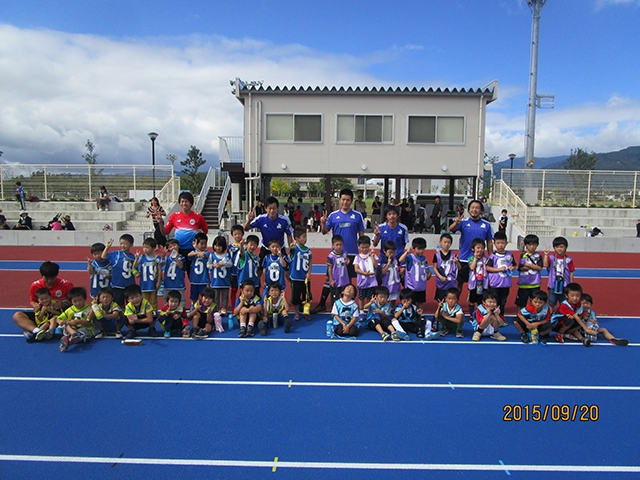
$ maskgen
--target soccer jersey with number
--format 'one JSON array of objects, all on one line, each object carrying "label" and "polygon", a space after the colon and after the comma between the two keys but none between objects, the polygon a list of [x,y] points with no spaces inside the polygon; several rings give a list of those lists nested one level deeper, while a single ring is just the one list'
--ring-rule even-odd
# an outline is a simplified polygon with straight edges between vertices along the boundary
[{"label": "soccer jersey with number", "polygon": [[401,288],[400,276],[399,272],[398,263],[395,258],[390,260],[391,264],[388,269],[386,273],[382,278],[382,285],[387,286],[390,294],[394,294],[399,292]]},{"label": "soccer jersey with number", "polygon": [[90,296],[96,298],[100,289],[104,288],[109,286],[112,269],[111,263],[107,260],[99,260],[95,259],[91,261],[91,267],[94,273],[91,275]]},{"label": "soccer jersey with number", "polygon": [[135,279],[132,273],[132,268],[135,258],[135,256],[131,253],[125,253],[121,250],[118,250],[111,252],[107,255],[107,259],[111,264],[112,268],[111,283],[112,288],[124,289],[126,287],[135,283]]},{"label": "soccer jersey with number", "polygon": [[184,270],[178,266],[176,260],[179,260],[184,266],[184,256],[178,255],[174,259],[170,255],[165,258],[164,277],[164,283],[165,291],[172,290],[182,290],[186,289],[185,276]]},{"label": "soccer jersey with number", "polygon": [[209,262],[210,252],[203,252],[205,256],[201,257],[197,255],[191,257],[191,269],[189,275],[189,280],[191,284],[200,285],[210,285],[209,271],[207,265]]},{"label": "soccer jersey with number", "polygon": [[342,287],[350,283],[350,280],[347,268],[348,255],[344,252],[338,255],[333,251],[327,256],[327,265],[329,269],[331,269],[332,276],[336,287]]},{"label": "soccer jersey with number", "polygon": [[502,254],[495,252],[490,255],[486,265],[495,268],[507,267],[507,271],[499,272],[494,272],[488,273],[488,286],[494,288],[510,288],[512,285],[512,279],[510,267],[516,265],[514,257],[509,251]]},{"label": "soccer jersey with number", "polygon": [[[79,309],[73,305],[64,311],[58,318],[60,320],[64,322],[75,320],[89,321],[88,317],[91,311],[91,306],[87,304],[80,309]],[[89,325],[78,325],[74,328],[85,328],[94,336],[94,327],[92,323]]]},{"label": "soccer jersey with number", "polygon": [[[266,287],[276,282],[280,285],[282,290],[284,290],[286,285],[285,278],[285,267],[282,266],[279,256],[270,254],[264,258],[262,267],[264,268]],[[282,257],[285,258],[285,264],[286,262],[286,257]]]},{"label": "soccer jersey with number", "polygon": [[140,276],[140,287],[142,292],[147,292],[156,291],[157,280],[159,273],[159,268],[160,258],[156,256],[150,257],[145,254],[140,256],[138,264],[138,269]]},{"label": "soccer jersey with number", "polygon": [[426,284],[428,276],[428,265],[425,257],[423,256],[419,257],[411,252],[406,258],[406,266],[405,283],[406,287],[415,291],[426,291]]},{"label": "soccer jersey with number", "polygon": [[[231,284],[231,273],[232,263],[229,255],[226,253],[219,255],[214,252],[210,254],[209,267],[211,274],[211,287],[216,288],[228,288]],[[215,267],[214,264],[222,263],[220,267]]]},{"label": "soccer jersey with number", "polygon": [[249,280],[253,281],[255,287],[259,287],[260,283],[259,275],[260,261],[259,257],[245,250],[244,255],[238,254],[237,270],[238,282],[239,286],[244,280]]},{"label": "soccer jersey with number", "polygon": [[[486,269],[486,264],[487,260],[484,256],[478,259],[477,258],[475,269],[469,269],[468,285],[468,289],[471,290],[476,289],[480,284],[484,288],[488,288],[488,279]],[[474,257],[470,257],[468,260],[469,265],[473,261]]]},{"label": "soccer jersey with number", "polygon": [[530,288],[539,287],[541,283],[541,270],[526,269],[522,269],[522,265],[535,265],[541,267],[544,265],[540,254],[536,252],[532,254],[526,253],[522,253],[519,263],[519,267],[518,284],[520,288]]},{"label": "soccer jersey with number", "polygon": [[[376,258],[375,254],[371,253],[364,256],[357,254],[354,259],[354,265],[357,265],[361,271],[368,273],[375,273],[375,267],[374,262]],[[377,286],[377,280],[375,275],[365,275],[357,272],[357,286],[359,289],[364,288],[369,288]]]},{"label": "soccer jersey with number", "polygon": [[443,281],[436,275],[436,289],[441,290],[445,290],[457,287],[457,271],[458,271],[456,263],[453,259],[454,255],[452,251],[449,251],[445,256],[441,251],[437,251],[434,255],[433,262],[440,275],[446,277],[446,281]]},{"label": "soccer jersey with number", "polygon": [[340,210],[330,213],[326,222],[326,229],[332,231],[334,235],[342,235],[344,243],[344,251],[348,254],[357,254],[358,250],[357,244],[357,240],[360,232],[365,230],[364,221],[361,214],[353,210],[345,213]]},{"label": "soccer jersey with number", "polygon": [[339,323],[335,316],[338,316],[344,323],[348,325],[353,318],[359,318],[359,311],[357,302],[354,300],[345,303],[342,299],[338,299],[334,304],[331,312],[332,316],[333,324],[338,325]]},{"label": "soccer jersey with number", "polygon": [[571,257],[565,256],[559,256],[552,254],[549,256],[548,279],[549,283],[548,284],[549,288],[553,288],[555,283],[556,278],[562,278],[565,285],[569,284],[571,272],[575,271],[575,266]]},{"label": "soccer jersey with number", "polygon": [[296,245],[291,253],[290,274],[291,281],[303,281],[307,278],[307,274],[311,268],[312,254],[311,250],[305,246]]}]

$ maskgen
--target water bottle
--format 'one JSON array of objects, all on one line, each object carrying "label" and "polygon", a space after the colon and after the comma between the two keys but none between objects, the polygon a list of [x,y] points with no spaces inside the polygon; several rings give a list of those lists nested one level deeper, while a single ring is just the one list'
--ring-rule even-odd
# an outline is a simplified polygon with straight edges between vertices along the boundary
[{"label": "water bottle", "polygon": [[557,294],[561,294],[563,293],[564,283],[564,278],[556,278],[554,284],[554,293]]},{"label": "water bottle", "polygon": [[231,314],[229,314],[228,317],[228,330],[233,330],[234,322],[234,316]]},{"label": "water bottle", "polygon": [[538,330],[536,329],[534,329],[530,331],[531,341],[532,344],[537,344],[538,342]]},{"label": "water bottle", "polygon": [[278,324],[279,314],[275,312],[272,315],[272,321],[273,327],[275,330],[278,326]]},{"label": "water bottle", "polygon": [[332,337],[334,332],[333,327],[333,322],[332,320],[328,320],[326,323],[326,334],[328,338],[331,338]]}]

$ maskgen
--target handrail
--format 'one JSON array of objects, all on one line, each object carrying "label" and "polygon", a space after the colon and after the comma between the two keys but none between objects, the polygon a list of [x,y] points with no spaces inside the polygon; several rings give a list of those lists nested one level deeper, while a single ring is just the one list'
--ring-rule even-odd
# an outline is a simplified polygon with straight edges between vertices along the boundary
[{"label": "handrail", "polygon": [[227,175],[220,200],[219,199],[218,212],[218,225],[222,225],[222,216],[224,212],[226,205],[226,201],[231,188],[231,178]]},{"label": "handrail", "polygon": [[204,182],[194,208],[194,212],[201,213],[204,206],[209,189],[215,186],[216,178],[216,168],[210,167],[208,171]]},{"label": "handrail", "polygon": [[498,199],[499,205],[508,210],[511,214],[512,221],[521,228],[525,235],[527,234],[527,219],[529,212],[529,208],[514,192],[503,180],[496,180],[494,183],[494,191],[498,189]]}]

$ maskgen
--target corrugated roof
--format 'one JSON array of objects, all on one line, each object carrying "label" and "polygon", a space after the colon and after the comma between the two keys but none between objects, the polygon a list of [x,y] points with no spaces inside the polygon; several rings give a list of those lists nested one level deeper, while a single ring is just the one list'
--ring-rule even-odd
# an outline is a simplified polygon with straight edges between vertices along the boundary
[{"label": "corrugated roof", "polygon": [[334,95],[345,94],[375,94],[398,95],[446,95],[491,96],[495,98],[497,91],[497,80],[484,87],[480,88],[436,87],[394,87],[343,87],[326,87],[304,87],[274,86],[250,85],[240,84],[240,94],[245,93],[280,94],[330,94]]}]

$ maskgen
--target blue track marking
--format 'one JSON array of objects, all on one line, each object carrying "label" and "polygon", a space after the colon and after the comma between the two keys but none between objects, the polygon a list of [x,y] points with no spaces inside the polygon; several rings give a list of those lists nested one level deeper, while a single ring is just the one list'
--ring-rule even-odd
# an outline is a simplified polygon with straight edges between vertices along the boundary
[{"label": "blue track marking", "polygon": [[[640,269],[620,269],[598,268],[577,268],[574,274],[576,278],[599,278],[622,279],[640,279]],[[2,260],[0,263],[0,271],[4,270],[27,271],[35,271],[37,272],[42,262],[30,261],[14,261]],[[62,261],[57,263],[62,271],[87,271],[87,263],[76,261]],[[323,275],[326,273],[326,266],[322,264],[314,264],[312,267],[312,274]],[[543,270],[543,278],[549,277]],[[517,278],[517,271],[513,274]]]}]

